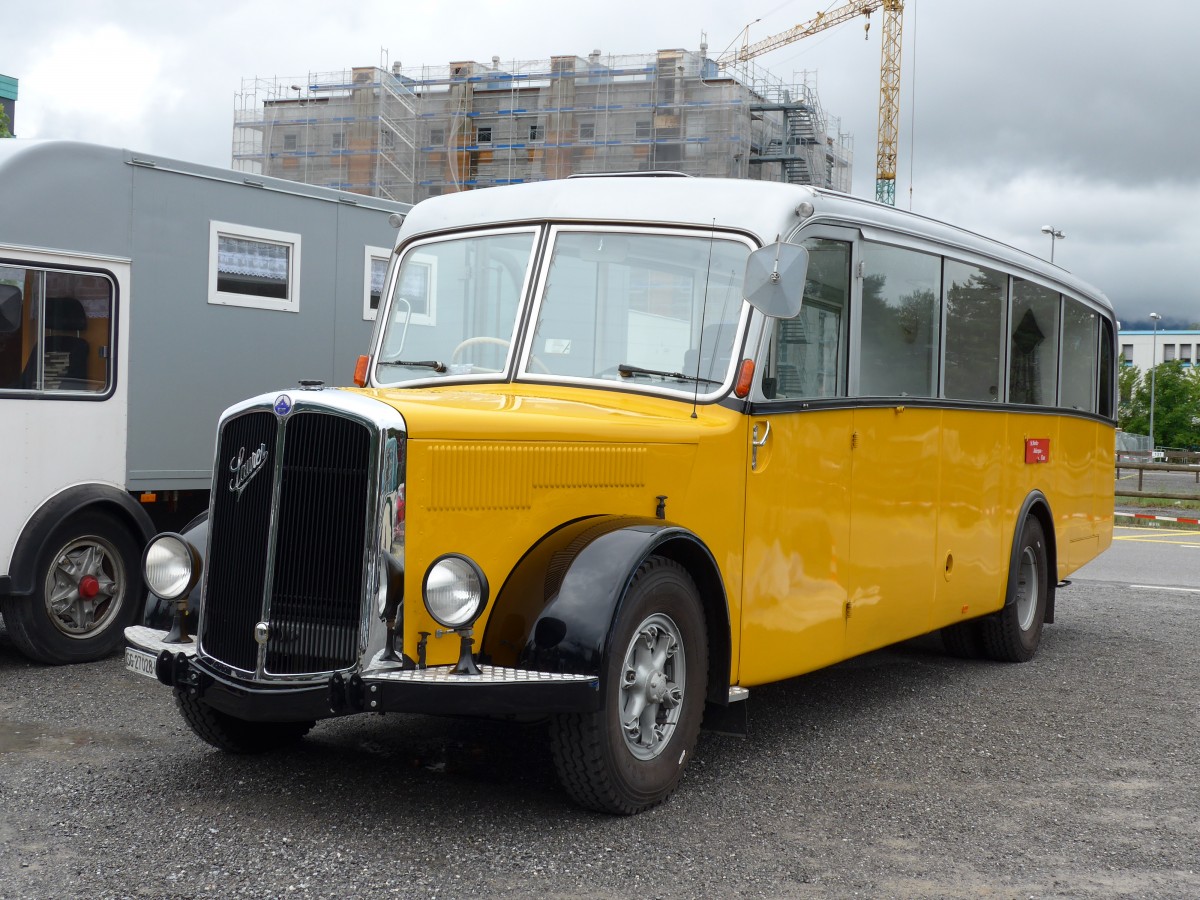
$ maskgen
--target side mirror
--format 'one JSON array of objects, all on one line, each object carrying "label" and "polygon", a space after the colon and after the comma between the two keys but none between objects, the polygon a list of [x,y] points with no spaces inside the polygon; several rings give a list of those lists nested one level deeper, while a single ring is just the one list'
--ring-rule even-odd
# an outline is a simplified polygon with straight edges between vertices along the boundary
[{"label": "side mirror", "polygon": [[[401,305],[403,305],[403,328],[399,336],[398,341],[392,329],[386,332],[390,339],[387,346],[381,346],[380,352],[383,357],[389,359],[398,358],[404,347],[412,314],[411,303],[403,297],[397,295],[393,299],[391,305],[387,307],[389,315],[393,317],[391,322],[393,326],[399,321]],[[380,319],[385,307],[381,301],[380,308]],[[379,327],[388,328],[387,324],[381,323]]]},{"label": "side mirror", "polygon": [[751,253],[748,259],[743,285],[743,295],[752,307],[769,317],[784,319],[793,318],[800,313],[810,253],[803,246],[777,240],[774,244],[765,246]]}]

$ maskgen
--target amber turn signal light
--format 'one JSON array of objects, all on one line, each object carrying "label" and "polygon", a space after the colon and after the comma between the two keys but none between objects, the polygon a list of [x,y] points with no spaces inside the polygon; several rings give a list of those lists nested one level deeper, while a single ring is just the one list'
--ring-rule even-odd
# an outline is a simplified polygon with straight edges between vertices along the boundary
[{"label": "amber turn signal light", "polygon": [[735,384],[734,391],[735,395],[740,398],[745,398],[748,394],[752,384],[754,373],[754,364],[753,360],[748,358],[743,360],[740,366]]},{"label": "amber turn signal light", "polygon": [[369,362],[369,356],[365,355],[360,355],[357,360],[354,373],[354,384],[359,387],[366,387]]}]

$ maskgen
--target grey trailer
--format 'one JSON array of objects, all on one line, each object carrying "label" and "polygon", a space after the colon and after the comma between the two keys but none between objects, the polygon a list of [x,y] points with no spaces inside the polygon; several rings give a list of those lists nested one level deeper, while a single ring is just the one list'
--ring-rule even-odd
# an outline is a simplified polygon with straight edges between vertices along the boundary
[{"label": "grey trailer", "polygon": [[83,142],[0,140],[0,550],[0,612],[13,643],[32,659],[50,663],[90,661],[115,649],[142,607],[141,553],[156,531],[177,529],[206,507],[213,469],[215,424],[221,411],[244,396],[308,380],[349,385],[357,356],[366,352],[397,224],[409,205]]}]

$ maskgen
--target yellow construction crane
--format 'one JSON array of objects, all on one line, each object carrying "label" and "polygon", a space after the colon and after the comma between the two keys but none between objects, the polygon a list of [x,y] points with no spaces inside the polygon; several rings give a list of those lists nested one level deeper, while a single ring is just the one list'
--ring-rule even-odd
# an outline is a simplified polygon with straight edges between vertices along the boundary
[{"label": "yellow construction crane", "polygon": [[723,66],[746,61],[842,23],[860,15],[868,17],[866,28],[870,27],[869,16],[878,9],[883,11],[883,28],[878,131],[876,200],[894,206],[898,134],[903,0],[855,0],[835,9],[819,14],[811,20],[752,44],[747,44],[717,60]]}]

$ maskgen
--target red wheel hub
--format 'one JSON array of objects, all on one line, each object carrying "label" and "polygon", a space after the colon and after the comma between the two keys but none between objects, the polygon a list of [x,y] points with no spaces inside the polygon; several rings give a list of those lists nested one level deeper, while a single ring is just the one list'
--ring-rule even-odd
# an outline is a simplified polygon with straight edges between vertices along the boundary
[{"label": "red wheel hub", "polygon": [[81,596],[86,599],[93,599],[99,592],[100,585],[98,579],[91,575],[86,575],[79,581],[79,592]]}]

